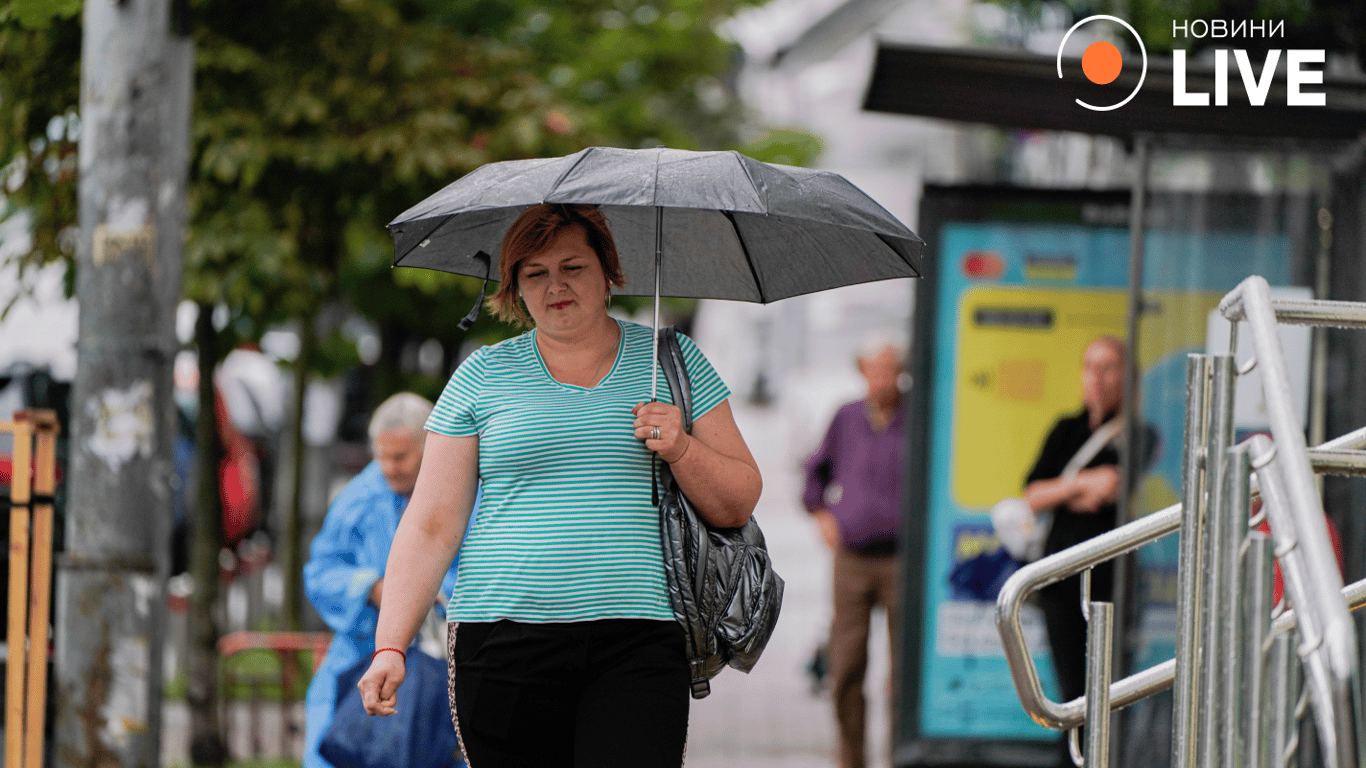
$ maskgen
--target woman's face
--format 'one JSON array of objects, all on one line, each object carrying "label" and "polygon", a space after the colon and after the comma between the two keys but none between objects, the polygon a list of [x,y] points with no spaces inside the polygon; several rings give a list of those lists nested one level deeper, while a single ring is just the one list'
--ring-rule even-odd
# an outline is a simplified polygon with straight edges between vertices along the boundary
[{"label": "woman's face", "polygon": [[560,230],[545,250],[528,258],[519,265],[518,286],[523,300],[537,327],[553,333],[591,327],[606,316],[605,304],[608,288],[606,277],[596,253],[589,244],[583,228],[578,225],[571,225]]},{"label": "woman's face", "polygon": [[1115,344],[1105,339],[1098,339],[1090,344],[1084,352],[1082,371],[1082,388],[1084,404],[1089,408],[1093,408],[1107,414],[1117,410],[1120,406],[1123,394],[1124,364],[1124,355]]}]

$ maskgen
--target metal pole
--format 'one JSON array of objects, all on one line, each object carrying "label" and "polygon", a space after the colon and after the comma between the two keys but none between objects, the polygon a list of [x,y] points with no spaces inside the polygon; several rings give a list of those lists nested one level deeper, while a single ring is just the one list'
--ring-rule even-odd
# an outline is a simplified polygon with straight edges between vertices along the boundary
[{"label": "metal pole", "polygon": [[652,338],[651,399],[652,403],[657,400],[657,383],[659,367],[657,350],[658,346],[658,333],[660,317],[660,299],[661,285],[663,206],[656,206],[655,235],[654,276],[654,297]]},{"label": "metal pole", "polygon": [[[1241,601],[1244,631],[1240,662],[1242,704],[1234,721],[1242,723],[1242,746],[1246,768],[1269,768],[1265,754],[1265,744],[1270,741],[1271,732],[1268,726],[1271,700],[1265,665],[1269,652],[1270,617],[1272,597],[1272,543],[1269,536],[1259,531],[1253,531],[1248,534],[1242,558],[1243,579],[1245,588]],[[1232,757],[1238,754],[1236,741],[1230,740],[1230,765],[1237,766]]]},{"label": "metal pole", "polygon": [[[1144,457],[1140,455],[1144,434],[1139,387],[1140,377],[1136,348],[1145,304],[1143,291],[1147,188],[1150,170],[1150,138],[1144,134],[1135,138],[1135,176],[1131,194],[1129,230],[1130,237],[1128,310],[1126,320],[1126,342],[1129,348],[1125,363],[1125,378],[1121,410],[1124,421],[1126,453],[1122,458],[1123,464],[1121,492],[1119,499],[1119,525],[1135,517],[1129,505],[1137,485],[1139,469],[1142,465]],[[1120,583],[1116,581],[1116,595],[1121,594]]]},{"label": "metal pole", "polygon": [[1297,679],[1298,661],[1293,652],[1293,645],[1297,632],[1287,632],[1272,636],[1266,660],[1267,689],[1264,700],[1268,705],[1267,718],[1267,737],[1264,741],[1262,755],[1263,764],[1270,768],[1280,768],[1283,764],[1285,754],[1295,727],[1293,711],[1299,688]]},{"label": "metal pole", "polygon": [[[1327,372],[1327,328],[1315,327],[1312,331],[1310,414],[1308,420],[1308,444],[1315,445],[1323,442],[1326,428]],[[1330,276],[1332,233],[1332,216],[1325,199],[1317,211],[1316,221],[1319,229],[1318,253],[1315,262],[1315,299],[1327,299],[1330,292]]]},{"label": "metal pole", "polygon": [[1183,513],[1179,545],[1177,638],[1175,660],[1172,768],[1195,768],[1196,729],[1199,722],[1196,708],[1197,676],[1202,656],[1199,640],[1201,635],[1199,601],[1202,589],[1204,512],[1203,473],[1200,457],[1204,444],[1208,361],[1207,355],[1188,355],[1186,386],[1186,418],[1184,434]]},{"label": "metal pole", "polygon": [[[663,206],[657,206],[655,224],[654,287],[654,297],[651,363],[651,402],[657,401],[657,381],[660,368],[658,355],[662,250]],[[650,458],[651,468],[651,504],[656,507],[659,503],[658,456],[652,453]]]},{"label": "metal pole", "polygon": [[[1274,456],[1257,470],[1264,505],[1267,510],[1276,546],[1276,554],[1284,579],[1286,596],[1297,607],[1296,618],[1302,642],[1297,649],[1307,681],[1306,693],[1312,689],[1322,760],[1326,768],[1349,768],[1364,764],[1354,753],[1360,743],[1356,723],[1359,713],[1355,696],[1356,667],[1354,657],[1337,658],[1334,651],[1355,646],[1354,631],[1339,588],[1331,592],[1314,588],[1312,569],[1328,564],[1337,576],[1332,549],[1315,540],[1312,534],[1317,532],[1309,521],[1298,519],[1303,507],[1291,503],[1292,495],[1283,472],[1287,466],[1286,448],[1278,442]],[[1249,440],[1258,454],[1271,449],[1271,442],[1258,434]],[[1317,525],[1322,526],[1322,515],[1319,511]]]},{"label": "metal pole", "polygon": [[1209,406],[1204,454],[1205,464],[1206,524],[1201,540],[1204,560],[1202,587],[1199,593],[1200,636],[1197,641],[1203,654],[1198,685],[1199,726],[1198,765],[1211,768],[1221,765],[1228,697],[1223,685],[1228,661],[1225,651],[1236,604],[1226,602],[1227,585],[1233,573],[1236,548],[1241,541],[1246,516],[1235,522],[1238,534],[1230,535],[1229,519],[1233,514],[1227,503],[1226,474],[1229,470],[1227,453],[1233,438],[1233,405],[1236,374],[1232,356],[1213,356],[1208,360],[1209,384]]},{"label": "metal pole", "polygon": [[1323,507],[1307,451],[1302,424],[1294,406],[1288,374],[1277,331],[1277,317],[1266,279],[1255,276],[1246,279],[1220,302],[1220,312],[1230,320],[1245,319],[1251,330],[1277,454],[1267,473],[1258,472],[1289,596],[1302,614],[1300,625],[1307,644],[1302,652],[1312,688],[1325,763],[1331,768],[1366,764],[1366,740],[1363,736],[1358,652],[1355,627],[1339,596],[1343,587],[1324,520]]},{"label": "metal pole", "polygon": [[1214,597],[1222,609],[1224,623],[1221,646],[1216,646],[1221,675],[1218,702],[1220,732],[1214,735],[1220,744],[1220,764],[1226,768],[1243,768],[1243,741],[1246,723],[1242,716],[1243,686],[1248,674],[1244,664],[1245,644],[1251,633],[1248,620],[1244,616],[1245,581],[1243,576],[1244,560],[1244,543],[1248,536],[1250,464],[1246,445],[1228,448],[1223,454],[1224,472],[1221,497],[1222,518],[1213,533],[1217,536],[1224,561],[1222,592]]},{"label": "metal pole", "polygon": [[1110,761],[1110,733],[1111,715],[1110,688],[1112,673],[1112,664],[1114,607],[1111,603],[1098,601],[1089,604],[1087,651],[1087,677],[1085,751],[1085,768],[1108,768]]},{"label": "metal pole", "polygon": [[166,573],[174,471],[172,448],[176,428],[171,367],[177,350],[175,314],[181,291],[192,57],[190,40],[171,34],[169,0],[139,2],[89,2],[83,4],[76,292],[80,300],[79,363],[71,395],[71,457],[65,551],[58,561],[55,674],[57,766],[151,767],[159,764]]},{"label": "metal pole", "polygon": [[[1135,139],[1135,169],[1129,208],[1129,283],[1125,341],[1127,346],[1121,413],[1124,426],[1123,443],[1126,447],[1121,456],[1121,481],[1116,524],[1121,525],[1150,510],[1131,509],[1139,483],[1139,473],[1146,457],[1144,441],[1146,437],[1142,416],[1141,377],[1137,352],[1141,325],[1146,303],[1144,297],[1147,196],[1151,164],[1150,159],[1151,137],[1139,134]],[[1113,566],[1112,600],[1119,628],[1114,634],[1113,654],[1121,670],[1126,670],[1130,662],[1125,639],[1131,629],[1137,626],[1141,604],[1130,605],[1128,581],[1136,575],[1131,570],[1132,558],[1120,557]],[[1121,737],[1114,740],[1110,758],[1113,765],[1120,762]]]}]

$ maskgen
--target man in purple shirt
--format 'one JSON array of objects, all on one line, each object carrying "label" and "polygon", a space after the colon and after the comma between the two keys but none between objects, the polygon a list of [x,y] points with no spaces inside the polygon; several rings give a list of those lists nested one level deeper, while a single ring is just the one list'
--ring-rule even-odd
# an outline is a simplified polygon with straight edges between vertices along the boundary
[{"label": "man in purple shirt", "polygon": [[897,626],[898,608],[895,592],[897,571],[896,548],[902,508],[902,480],[905,437],[900,379],[904,370],[904,347],[881,338],[861,344],[856,366],[867,383],[867,398],[840,407],[818,450],[805,462],[806,481],[802,500],[833,553],[833,616],[828,652],[832,675],[832,691],[839,736],[839,764],[841,768],[863,768],[866,758],[864,741],[866,704],[863,694],[871,613],[876,604],[887,610],[889,627]]}]

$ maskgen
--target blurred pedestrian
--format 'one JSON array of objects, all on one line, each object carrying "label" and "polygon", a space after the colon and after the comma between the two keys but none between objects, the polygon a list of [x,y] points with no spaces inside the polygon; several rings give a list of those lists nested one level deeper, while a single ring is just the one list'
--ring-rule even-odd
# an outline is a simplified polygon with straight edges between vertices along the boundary
[{"label": "blurred pedestrian", "polygon": [[283,528],[275,518],[274,492],[280,455],[279,447],[287,422],[284,404],[289,401],[288,384],[274,358],[263,353],[256,343],[244,342],[228,353],[216,371],[215,383],[221,393],[234,426],[245,437],[251,450],[256,454],[260,471],[260,520],[252,522],[266,531],[273,542],[279,542]]},{"label": "blurred pedestrian", "polygon": [[[307,689],[304,768],[332,768],[318,752],[338,703],[337,677],[374,651],[378,609],[386,584],[386,566],[395,534],[413,490],[424,455],[425,422],[432,410],[432,403],[414,393],[399,393],[385,400],[376,410],[369,424],[370,446],[375,458],[337,495],[311,548],[310,558],[304,568],[304,589],[310,601],[335,634],[326,655]],[[448,598],[455,584],[456,568],[453,564],[441,577],[440,593]],[[436,610],[444,609],[444,600],[437,600]]]},{"label": "blurred pedestrian", "polygon": [[[1083,409],[1058,420],[1051,429],[1026,480],[1024,497],[1034,514],[1052,508],[1052,525],[1045,542],[1044,555],[1053,554],[1115,528],[1121,483],[1122,439],[1119,416],[1122,401],[1126,351],[1124,341],[1112,336],[1101,336],[1088,344],[1083,355],[1081,381]],[[1084,694],[1086,674],[1086,620],[1082,611],[1080,575],[1041,588],[1039,598],[1062,700],[1068,702]],[[1091,569],[1090,600],[1112,600],[1114,563],[1106,562]],[[1143,453],[1145,465],[1150,459],[1157,435],[1151,427],[1145,427]],[[1074,460],[1083,467],[1071,474],[1064,471]],[[1070,766],[1065,746],[1060,761]],[[1093,455],[1083,463],[1086,453]]]},{"label": "blurred pedestrian", "polygon": [[[692,386],[693,433],[684,433],[679,409],[667,402],[641,403],[651,386],[652,338],[649,328],[609,317],[610,289],[625,282],[605,217],[592,205],[536,205],[509,227],[498,258],[502,286],[489,302],[499,317],[533,326],[527,333],[472,353],[456,370],[429,420],[426,458],[391,556],[375,657],[360,686],[371,714],[393,714],[405,669],[399,652],[414,634],[447,563],[462,546],[460,583],[448,613],[453,717],[467,761],[480,768],[511,766],[677,767],[682,762],[691,694],[685,637],[670,608],[660,536],[659,510],[651,499],[654,462],[663,459],[703,516],[717,526],[740,526],[758,503],[761,477],[730,412],[728,390],[690,338],[679,337]],[[482,483],[481,510],[461,547],[476,483]]]},{"label": "blurred pedestrian", "polygon": [[867,386],[867,397],[839,408],[819,448],[805,463],[806,479],[802,501],[833,554],[833,618],[826,652],[832,678],[831,689],[838,731],[838,752],[840,768],[862,768],[866,763],[865,735],[866,703],[863,692],[872,611],[877,605],[886,609],[889,629],[897,626],[900,611],[896,595],[898,534],[901,520],[905,432],[901,380],[905,364],[906,347],[885,337],[874,335],[860,344],[855,363]]}]

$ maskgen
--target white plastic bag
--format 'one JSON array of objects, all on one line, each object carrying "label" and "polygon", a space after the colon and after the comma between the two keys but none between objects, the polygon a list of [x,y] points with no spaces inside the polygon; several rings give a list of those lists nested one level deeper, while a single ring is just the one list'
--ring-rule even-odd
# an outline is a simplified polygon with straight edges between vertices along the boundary
[{"label": "white plastic bag", "polygon": [[1003,499],[990,508],[990,518],[996,534],[1009,554],[1013,557],[1024,562],[1033,562],[1042,556],[1052,520],[1052,510],[1045,510],[1036,515],[1023,498],[1012,497]]},{"label": "white plastic bag", "polygon": [[[1034,513],[1023,498],[1013,497],[1004,499],[991,506],[990,517],[995,533],[1011,556],[1024,562],[1033,562],[1043,556],[1045,544],[1053,521],[1053,513],[1051,508]],[[1097,429],[1084,443],[1063,469],[1061,477],[1069,481],[1109,443],[1120,434],[1122,425],[1118,417],[1114,417]]]}]

